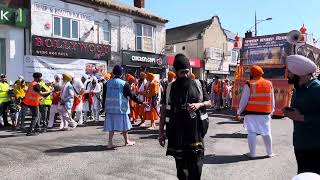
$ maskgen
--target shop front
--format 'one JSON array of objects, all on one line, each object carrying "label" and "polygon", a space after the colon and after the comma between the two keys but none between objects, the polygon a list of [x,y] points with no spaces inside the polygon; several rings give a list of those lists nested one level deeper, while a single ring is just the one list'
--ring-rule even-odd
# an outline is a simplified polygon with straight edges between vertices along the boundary
[{"label": "shop front", "polygon": [[24,8],[13,7],[5,5],[0,4],[0,74],[7,74],[9,80],[13,82],[17,77],[23,70],[21,59],[23,59],[24,53],[24,29],[23,29],[26,25],[27,20]]},{"label": "shop front", "polygon": [[162,79],[166,77],[166,71],[168,64],[168,60],[166,55],[160,54],[149,53],[145,52],[127,51],[124,50],[121,52],[122,56],[122,64],[126,72],[131,74],[137,77],[139,76],[140,72],[148,72],[156,74],[157,78],[158,79]]},{"label": "shop front", "polygon": [[[191,72],[195,74],[197,78],[202,79],[203,79],[202,75],[203,69],[204,64],[203,61],[195,58],[189,58],[189,60],[191,67]],[[174,55],[169,55],[168,58],[169,70],[174,70],[173,67],[174,59]]]},{"label": "shop front", "polygon": [[39,72],[43,73],[43,78],[49,80],[53,80],[53,76],[56,74],[61,74],[65,72],[72,72],[77,78],[85,74],[92,76],[101,77],[106,73],[107,66],[107,62],[110,61],[111,55],[111,46],[109,45],[90,43],[77,41],[73,41],[64,39],[47,37],[32,35],[32,56],[25,56],[24,67],[24,73],[25,77],[32,77],[32,72]]}]

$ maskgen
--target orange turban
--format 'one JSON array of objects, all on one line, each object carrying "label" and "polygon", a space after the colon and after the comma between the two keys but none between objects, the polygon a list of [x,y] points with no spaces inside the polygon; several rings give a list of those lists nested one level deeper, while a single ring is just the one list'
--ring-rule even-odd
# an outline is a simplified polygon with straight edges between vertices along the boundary
[{"label": "orange turban", "polygon": [[168,79],[172,79],[176,77],[176,74],[174,72],[170,71],[168,73]]},{"label": "orange turban", "polygon": [[140,78],[146,78],[146,74],[143,72],[140,73]]},{"label": "orange turban", "polygon": [[254,77],[261,77],[264,73],[263,69],[259,66],[257,65],[253,65],[250,70],[250,75]]},{"label": "orange turban", "polygon": [[109,80],[111,78],[111,74],[110,73],[106,73],[108,74],[105,74],[104,78],[105,80]]},{"label": "orange turban", "polygon": [[196,79],[196,77],[194,73],[191,73],[191,79],[194,80]]},{"label": "orange turban", "polygon": [[151,73],[147,73],[146,78],[148,81],[151,81],[155,79],[155,75]]},{"label": "orange turban", "polygon": [[126,78],[128,82],[132,82],[130,83],[135,82],[135,77],[130,74],[127,74]]}]

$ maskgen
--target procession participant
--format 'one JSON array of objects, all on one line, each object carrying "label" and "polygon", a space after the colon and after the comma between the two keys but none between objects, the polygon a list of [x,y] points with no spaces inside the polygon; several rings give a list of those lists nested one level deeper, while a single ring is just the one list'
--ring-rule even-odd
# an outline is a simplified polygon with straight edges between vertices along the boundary
[{"label": "procession participant", "polygon": [[92,80],[93,79],[88,77],[86,81],[84,83],[84,88],[85,92],[84,90],[83,101],[83,119],[84,123],[86,123],[88,119],[89,114],[91,110],[92,102],[92,92],[90,95],[90,89],[89,87],[91,83]]},{"label": "procession participant", "polygon": [[[17,104],[19,107],[18,115],[17,124],[17,128],[23,131],[25,130],[24,124],[25,123],[21,121],[22,111],[22,100],[25,96],[28,89],[28,87],[24,79],[20,80],[20,79],[14,84],[13,91],[15,94],[17,100]],[[25,115],[24,113],[23,115]]]},{"label": "procession participant", "polygon": [[111,79],[112,75],[111,73],[107,73],[104,77],[104,81],[105,80],[102,87],[102,108],[101,112],[104,112],[105,108],[105,99],[106,85],[107,81]]},{"label": "procession participant", "polygon": [[[38,134],[35,132],[39,130],[37,129],[35,129],[37,123],[38,125],[39,121],[39,116],[40,112],[39,111],[39,107],[41,99],[43,99],[42,96],[46,96],[50,94],[51,92],[52,91],[43,92],[39,83],[41,82],[42,74],[38,72],[33,73],[33,75],[34,80],[29,84],[28,90],[24,99],[23,100],[23,110],[25,113],[28,107],[31,111],[32,115],[31,124],[28,131],[26,135],[29,136],[33,136]],[[25,118],[24,114],[22,112],[21,121],[24,122]]]},{"label": "procession participant", "polygon": [[[55,83],[53,87],[52,98],[53,96],[52,104],[50,108],[50,112],[48,126],[49,129],[53,128],[53,125],[55,120],[55,116],[58,112],[59,114],[60,104],[60,99],[62,87],[63,86],[59,83]],[[63,121],[61,119],[60,125],[60,129],[63,129],[64,127]]]},{"label": "procession participant", "polygon": [[222,83],[218,76],[216,76],[214,82],[213,86],[214,100],[214,108],[218,110],[221,108],[222,94]]},{"label": "procession participant", "polygon": [[[129,99],[130,112],[129,116],[131,120],[132,125],[133,124],[135,123],[137,119],[136,104],[133,99]],[[137,90],[136,80],[133,75],[127,74],[127,78],[126,78],[128,83],[129,83],[131,91],[134,94],[136,94]]]},{"label": "procession participant", "polygon": [[144,118],[145,120],[149,120],[151,121],[151,125],[149,128],[150,130],[154,130],[155,128],[155,121],[159,119],[159,117],[158,112],[157,107],[158,109],[156,101],[158,97],[157,98],[159,91],[159,87],[158,83],[155,79],[155,75],[151,73],[147,73],[147,74],[146,78],[148,82],[146,86],[145,93],[143,94],[145,97],[146,106],[145,107],[145,114]]},{"label": "procession participant", "polygon": [[113,140],[114,132],[117,131],[121,131],[125,141],[125,146],[131,146],[135,144],[135,142],[129,140],[128,134],[128,130],[132,128],[129,117],[130,110],[129,103],[129,98],[133,99],[136,103],[142,104],[142,100],[141,102],[136,95],[132,93],[130,89],[130,85],[123,80],[121,78],[123,74],[123,69],[120,65],[116,65],[113,69],[114,78],[109,80],[106,86],[106,105],[105,107],[106,117],[104,125],[104,131],[109,132],[108,148],[115,148],[112,141]]},{"label": "procession participant", "polygon": [[[145,87],[147,83],[146,79],[146,75],[143,71],[142,73],[141,71],[140,76],[138,83],[138,95],[139,93],[138,97],[140,101],[144,102],[145,97],[144,96]],[[144,127],[145,125],[145,116],[144,118],[145,112],[145,108],[143,104],[139,104],[135,107],[137,107],[136,112],[137,112],[139,117],[140,117],[141,121],[139,125],[139,126]]]},{"label": "procession participant", "polygon": [[71,109],[73,105],[74,99],[74,91],[73,87],[70,82],[71,82],[73,77],[72,75],[68,73],[64,73],[63,76],[63,87],[61,93],[60,100],[60,104],[59,113],[61,114],[62,118],[62,120],[61,118],[63,129],[61,130],[69,130],[69,123],[71,127],[71,128],[75,128],[77,126],[77,122],[74,121],[71,116]]},{"label": "procession participant", "polygon": [[8,112],[10,98],[9,93],[9,82],[8,84],[6,75],[2,74],[0,76],[0,119],[2,115],[2,119],[4,124],[1,124],[1,118],[0,121],[0,128],[3,127],[11,127],[12,125],[8,123],[7,110]]},{"label": "procession participant", "polygon": [[222,92],[223,106],[225,108],[230,107],[231,91],[231,86],[229,84],[229,80],[227,79],[225,79],[223,85],[223,94]]},{"label": "procession participant", "polygon": [[313,75],[317,70],[316,64],[308,58],[298,55],[292,55],[287,57],[288,73],[288,82],[294,85],[295,89],[292,99],[291,108],[286,108],[283,110],[285,115],[293,121],[294,128],[293,135],[293,143],[298,169],[298,173],[309,172],[320,174],[320,167],[318,163],[320,162],[320,135],[319,131],[320,127],[320,116],[319,112],[320,102],[320,81],[316,79]]},{"label": "procession participant", "polygon": [[[40,103],[39,109],[40,113],[40,124],[42,124],[42,132],[46,132],[48,127],[48,120],[50,113],[50,107],[52,104],[52,97],[49,93],[47,96],[44,96]],[[39,84],[41,87],[43,92],[51,92],[52,90],[51,86],[49,85],[50,83],[49,81],[45,82],[43,80],[39,82]]]},{"label": "procession participant", "polygon": [[[169,96],[168,105],[170,105],[171,110],[162,109],[159,131],[159,142],[161,146],[165,147],[165,140],[167,135],[168,141],[168,146],[166,155],[173,156],[175,159],[178,179],[183,180],[191,179],[194,180],[200,180],[201,176],[204,157],[204,144],[203,139],[206,133],[208,125],[204,126],[204,122],[208,122],[207,120],[208,116],[204,114],[206,108],[210,108],[212,106],[205,88],[195,81],[190,79],[190,63],[186,56],[182,54],[176,54],[173,65],[177,75],[177,80],[172,83],[170,93],[166,95]],[[170,113],[169,120],[166,124],[166,134],[164,133],[165,119],[168,113]]]},{"label": "procession participant", "polygon": [[57,75],[54,75],[55,82],[53,83],[57,84],[55,83],[62,84],[62,76],[59,74],[55,74]]},{"label": "procession participant", "polygon": [[80,79],[78,78],[73,78],[72,85],[74,89],[75,94],[74,98],[74,102],[72,108],[72,112],[74,112],[74,120],[79,124],[77,125],[82,125],[83,123],[83,112],[82,114],[83,108],[83,95],[85,90],[84,89],[84,85]]},{"label": "procession participant", "polygon": [[244,126],[248,133],[248,144],[250,152],[245,154],[244,155],[250,158],[250,159],[256,157],[256,138],[257,134],[261,134],[266,148],[267,156],[272,157],[274,156],[272,148],[271,123],[271,116],[273,112],[275,107],[274,94],[273,86],[271,82],[263,78],[264,70],[259,66],[255,65],[250,68],[250,80],[248,80],[244,86],[237,114],[238,118],[241,114],[245,114],[244,121]]},{"label": "procession participant", "polygon": [[95,76],[92,78],[92,82],[88,85],[89,93],[90,94],[89,97],[91,98],[92,102],[91,109],[93,113],[95,123],[99,121],[100,110],[101,106],[101,87],[99,83],[98,82],[97,78]]}]

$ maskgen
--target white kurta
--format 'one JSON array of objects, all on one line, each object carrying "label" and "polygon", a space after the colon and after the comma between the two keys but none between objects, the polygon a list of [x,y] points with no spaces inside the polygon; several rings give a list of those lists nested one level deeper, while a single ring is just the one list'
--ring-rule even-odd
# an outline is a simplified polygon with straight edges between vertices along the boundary
[{"label": "white kurta", "polygon": [[[272,99],[271,97],[272,102],[271,103],[272,107],[272,111],[270,115],[245,115],[244,120],[244,126],[246,130],[250,132],[254,132],[263,135],[270,135],[271,133],[271,115],[273,112],[275,107],[274,92],[272,88]],[[243,89],[243,90],[239,106],[237,113],[239,115],[243,112],[248,102],[250,95],[250,89],[248,85],[246,84]]]},{"label": "white kurta", "polygon": [[[100,110],[101,106],[101,100],[99,100],[100,98],[101,91],[101,87],[99,83],[96,84],[95,88],[91,89],[92,88],[92,83],[91,83],[87,85],[89,86],[88,87],[85,91],[85,93],[90,93],[91,90],[92,90],[94,94],[92,98],[92,104],[91,108],[96,110]],[[86,102],[85,102],[83,107],[84,111],[89,111],[89,105],[88,101]]]},{"label": "white kurta", "polygon": [[[84,89],[84,84],[80,81],[82,80],[77,80],[73,81],[73,86],[76,92],[75,91],[75,95],[79,95],[82,90]],[[75,111],[82,111],[83,109],[83,103],[82,101],[75,107]]]}]

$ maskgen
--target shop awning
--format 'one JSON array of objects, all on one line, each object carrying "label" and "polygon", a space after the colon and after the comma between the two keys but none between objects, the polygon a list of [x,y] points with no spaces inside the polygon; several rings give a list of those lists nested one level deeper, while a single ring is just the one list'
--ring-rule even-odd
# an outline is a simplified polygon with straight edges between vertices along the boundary
[{"label": "shop awning", "polygon": [[[199,68],[204,66],[204,62],[202,60],[195,58],[189,58],[190,63],[191,67]],[[173,65],[174,59],[174,55],[168,55],[168,65]]]}]

